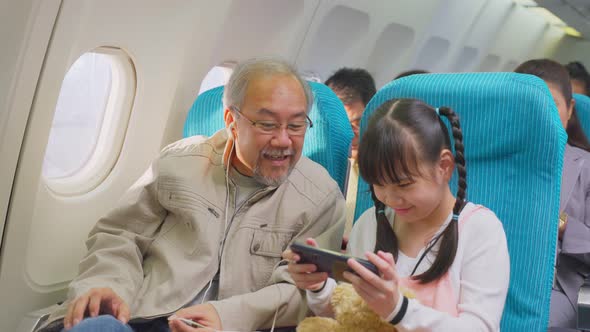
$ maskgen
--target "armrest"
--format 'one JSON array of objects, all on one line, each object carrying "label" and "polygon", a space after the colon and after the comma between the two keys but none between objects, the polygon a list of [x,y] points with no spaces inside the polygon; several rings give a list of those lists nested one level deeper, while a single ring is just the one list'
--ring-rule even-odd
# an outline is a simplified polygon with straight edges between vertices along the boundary
[{"label": "armrest", "polygon": [[39,310],[27,313],[21,320],[17,328],[16,332],[33,332],[38,328],[45,322],[52,312],[53,312],[57,309],[58,305],[56,304],[49,307],[44,308]]},{"label": "armrest", "polygon": [[590,330],[590,280],[586,280],[585,284],[581,286],[578,296],[578,304],[577,302],[578,309],[577,328],[583,330]]}]

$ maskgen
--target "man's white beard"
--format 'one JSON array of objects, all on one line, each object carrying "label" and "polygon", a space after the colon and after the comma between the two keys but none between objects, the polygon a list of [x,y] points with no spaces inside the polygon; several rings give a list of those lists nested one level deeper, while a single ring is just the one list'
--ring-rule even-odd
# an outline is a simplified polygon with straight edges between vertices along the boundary
[{"label": "man's white beard", "polygon": [[292,171],[294,167],[294,164],[289,165],[289,168],[285,174],[277,178],[273,178],[269,177],[263,175],[260,167],[260,163],[257,163],[253,171],[254,175],[253,177],[257,182],[266,186],[278,187],[279,186],[286,180]]}]

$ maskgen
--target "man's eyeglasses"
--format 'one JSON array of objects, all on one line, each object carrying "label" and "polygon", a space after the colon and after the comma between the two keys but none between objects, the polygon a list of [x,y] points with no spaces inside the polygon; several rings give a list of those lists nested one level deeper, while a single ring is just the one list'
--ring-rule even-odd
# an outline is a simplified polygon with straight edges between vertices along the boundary
[{"label": "man's eyeglasses", "polygon": [[[278,122],[270,120],[264,120],[254,121],[245,116],[236,106],[232,106],[229,108],[235,111],[247,120],[262,134],[272,134],[277,132],[282,126],[282,124]],[[313,127],[313,123],[310,118],[306,114],[306,120],[300,121],[294,121],[286,124],[286,128],[287,132],[290,136],[300,136],[304,135],[308,127],[311,128]]]}]

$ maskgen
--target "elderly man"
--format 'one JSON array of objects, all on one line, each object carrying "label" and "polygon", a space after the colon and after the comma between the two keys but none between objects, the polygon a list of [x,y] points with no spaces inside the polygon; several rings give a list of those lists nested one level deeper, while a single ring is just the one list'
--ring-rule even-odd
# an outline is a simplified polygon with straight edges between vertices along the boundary
[{"label": "elderly man", "polygon": [[50,320],[54,326],[61,322],[72,331],[168,331],[193,330],[179,318],[185,318],[214,329],[250,331],[267,327],[295,325],[302,314],[301,297],[281,263],[281,253],[296,239],[319,238],[324,247],[336,249],[340,246],[345,216],[344,201],[337,184],[321,166],[301,156],[305,134],[313,126],[307,114],[312,103],[312,95],[307,84],[289,64],[275,59],[253,59],[238,65],[225,88],[224,100],[226,128],[209,138],[193,137],[181,140],[166,147],[144,175],[130,188],[118,207],[98,222],[87,241],[88,253],[81,263],[79,276],[71,283],[68,302]]}]

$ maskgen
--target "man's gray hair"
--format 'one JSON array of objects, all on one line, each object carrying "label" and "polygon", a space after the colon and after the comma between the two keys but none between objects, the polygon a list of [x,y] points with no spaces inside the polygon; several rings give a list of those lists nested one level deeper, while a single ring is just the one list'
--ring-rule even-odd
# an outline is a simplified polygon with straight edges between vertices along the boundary
[{"label": "man's gray hair", "polygon": [[231,76],[224,89],[223,100],[223,105],[225,109],[234,106],[241,108],[244,100],[249,81],[259,75],[290,75],[297,79],[303,89],[307,103],[307,107],[306,112],[309,112],[313,103],[313,95],[308,83],[300,76],[295,67],[282,59],[267,57],[261,58],[254,58],[241,62],[235,67]]}]

